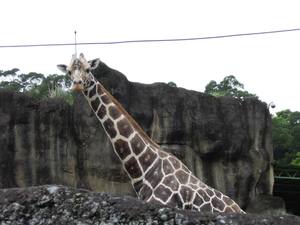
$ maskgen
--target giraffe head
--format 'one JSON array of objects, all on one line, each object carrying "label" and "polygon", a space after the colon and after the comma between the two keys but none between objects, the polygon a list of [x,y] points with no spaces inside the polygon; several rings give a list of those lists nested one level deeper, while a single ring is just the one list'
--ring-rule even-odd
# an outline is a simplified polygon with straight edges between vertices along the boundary
[{"label": "giraffe head", "polygon": [[70,63],[69,66],[61,64],[56,66],[64,73],[71,77],[72,83],[71,90],[79,91],[83,91],[87,86],[89,82],[90,75],[90,71],[98,67],[100,61],[99,59],[95,59],[90,61],[87,61],[82,53],[81,53],[77,59],[76,56],[77,55],[73,55]]}]

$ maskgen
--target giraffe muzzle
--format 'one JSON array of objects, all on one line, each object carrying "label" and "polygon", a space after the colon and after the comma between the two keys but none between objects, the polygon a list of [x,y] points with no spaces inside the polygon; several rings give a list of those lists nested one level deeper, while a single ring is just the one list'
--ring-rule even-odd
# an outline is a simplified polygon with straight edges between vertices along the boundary
[{"label": "giraffe muzzle", "polygon": [[83,90],[83,85],[78,83],[75,84],[74,82],[71,87],[71,90],[74,91],[79,92]]}]

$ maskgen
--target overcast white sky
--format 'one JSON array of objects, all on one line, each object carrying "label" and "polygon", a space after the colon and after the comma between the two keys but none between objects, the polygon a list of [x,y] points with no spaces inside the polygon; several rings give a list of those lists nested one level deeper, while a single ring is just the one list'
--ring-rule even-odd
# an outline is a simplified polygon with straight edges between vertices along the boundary
[{"label": "overcast white sky", "polygon": [[[155,0],[148,1],[138,0],[109,0],[105,1],[97,0],[71,1],[61,0],[3,0],[0,4],[1,11],[0,16],[0,45],[54,43],[69,43],[74,41],[74,30],[78,31],[77,42],[96,42],[143,39],[184,38],[265,31],[283,29],[300,28],[300,1],[278,0],[225,1]],[[300,31],[294,32],[265,35],[184,42],[136,44],[78,46],[78,52],[83,52],[88,59],[99,58],[109,66],[125,74],[130,81],[146,83],[174,81],[180,87],[204,92],[205,85],[211,80],[221,81],[226,75],[233,75],[245,85],[245,89],[258,95],[260,99],[268,103],[272,101],[277,105],[275,112],[283,109],[300,110]],[[35,71],[47,74],[60,73],[56,68],[56,64],[68,64],[74,51],[74,47],[67,47],[5,48],[0,48],[0,69],[4,70],[17,67],[23,72]]]}]

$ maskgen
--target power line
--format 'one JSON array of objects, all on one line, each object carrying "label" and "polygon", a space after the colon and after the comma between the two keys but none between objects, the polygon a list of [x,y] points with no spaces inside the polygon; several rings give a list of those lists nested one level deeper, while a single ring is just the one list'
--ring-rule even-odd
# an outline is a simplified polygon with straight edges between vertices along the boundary
[{"label": "power line", "polygon": [[[255,32],[249,33],[227,34],[228,35],[210,36],[199,37],[185,38],[181,38],[159,39],[154,39],[132,40],[113,41],[103,42],[80,42],[76,44],[78,45],[112,45],[121,44],[140,43],[144,43],[165,42],[171,42],[192,41],[203,40],[216,39],[227,38],[238,37],[247,36],[262,35],[280,33],[291,32],[300,31],[300,28],[296,28],[292,29],[276,30],[269,31]],[[46,44],[28,44],[6,45],[0,45],[0,48],[13,48],[32,47],[43,47],[72,46],[75,44],[73,43],[48,43]]]}]

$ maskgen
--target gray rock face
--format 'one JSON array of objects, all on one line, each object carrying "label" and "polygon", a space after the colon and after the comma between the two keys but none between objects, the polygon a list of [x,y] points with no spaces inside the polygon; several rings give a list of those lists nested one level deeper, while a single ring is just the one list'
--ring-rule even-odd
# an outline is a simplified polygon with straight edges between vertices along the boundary
[{"label": "gray rock face", "polygon": [[131,197],[113,195],[102,193],[94,193],[83,190],[78,190],[61,186],[53,186],[44,186],[27,188],[5,189],[0,189],[0,224],[5,225],[13,224],[18,225],[28,224],[35,225],[59,224],[96,225],[116,225],[120,224],[143,225],[156,225],[160,224],[169,225],[188,225],[198,224],[221,225],[227,224],[238,225],[273,225],[300,224],[300,218],[295,216],[288,215],[274,216],[270,215],[232,214],[219,214],[201,213],[193,211],[186,211],[167,208],[156,205],[148,204]]},{"label": "gray rock face", "polygon": [[[149,85],[129,82],[124,75],[102,64],[93,72],[101,82],[121,103],[151,137],[167,151],[171,152],[184,162],[194,173],[206,183],[230,196],[243,207],[258,194],[271,194],[273,183],[271,132],[271,119],[266,104],[254,98],[248,98],[243,101],[228,97],[218,98],[193,91],[171,87],[162,83],[157,83]],[[99,123],[81,94],[76,95],[74,106],[70,106],[60,100],[46,100],[38,102],[28,96],[4,91],[0,91],[0,188],[21,187],[44,184],[60,184],[94,190],[134,195],[133,191],[118,159],[114,154],[110,143]]]}]

